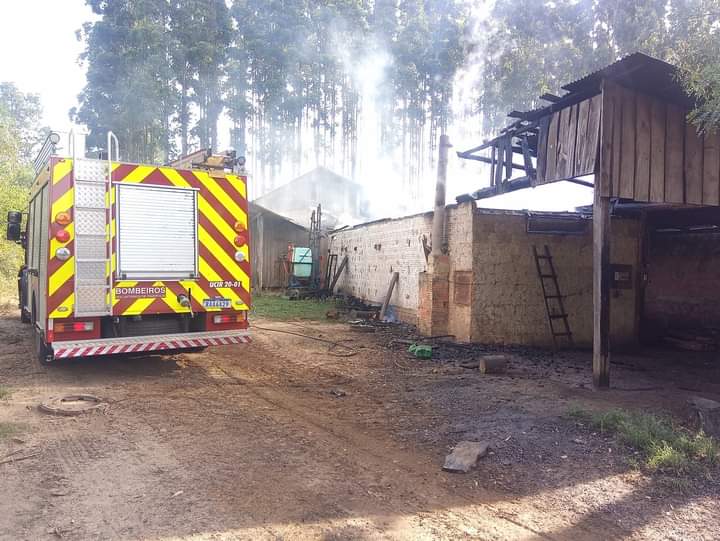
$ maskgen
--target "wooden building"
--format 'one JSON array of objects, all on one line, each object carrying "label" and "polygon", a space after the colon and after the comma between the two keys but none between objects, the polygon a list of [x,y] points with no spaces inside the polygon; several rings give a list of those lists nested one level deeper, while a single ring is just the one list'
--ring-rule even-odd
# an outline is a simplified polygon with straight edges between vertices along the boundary
[{"label": "wooden building", "polygon": [[309,230],[287,218],[263,207],[252,201],[249,205],[250,215],[250,231],[252,242],[251,259],[253,271],[251,282],[252,290],[259,291],[265,289],[280,289],[286,287],[288,280],[286,262],[289,244],[300,246],[307,246],[309,239]]},{"label": "wooden building", "polygon": [[[656,233],[669,230],[690,233],[705,230],[716,236],[720,221],[720,137],[716,134],[701,136],[686,118],[694,103],[678,81],[677,68],[654,58],[637,53],[562,87],[567,93],[562,96],[542,96],[550,105],[531,111],[510,113],[516,120],[496,137],[474,148],[458,153],[459,157],[490,163],[490,186],[457,200],[477,199],[513,190],[564,180],[594,186],[593,226],[593,380],[597,387],[609,387],[611,282],[614,278],[610,249],[610,216],[631,213],[639,217],[643,227],[638,239],[641,255],[654,243],[654,254],[666,261],[675,253],[674,266],[687,272],[699,272],[687,266],[691,259],[658,244]],[[642,258],[631,276],[639,298],[637,318],[643,318],[649,308],[657,309],[662,303],[649,304],[643,301],[649,289],[645,283],[648,258]],[[515,155],[521,156],[519,163],[512,160]],[[695,242],[695,249],[703,245]]]},{"label": "wooden building", "polygon": [[356,182],[335,173],[325,167],[318,167],[255,199],[254,202],[259,205],[306,227],[310,227],[310,216],[320,203],[322,207],[322,228],[327,230],[368,220],[367,206],[364,201],[362,186]]}]

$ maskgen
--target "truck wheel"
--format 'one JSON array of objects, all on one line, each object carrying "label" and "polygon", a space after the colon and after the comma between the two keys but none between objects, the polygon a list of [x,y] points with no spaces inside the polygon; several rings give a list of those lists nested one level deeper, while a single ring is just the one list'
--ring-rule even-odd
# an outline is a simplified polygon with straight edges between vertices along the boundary
[{"label": "truck wheel", "polygon": [[43,335],[42,331],[36,328],[35,331],[35,349],[36,357],[41,365],[48,365],[53,364],[54,358],[53,352],[51,348],[44,342]]},{"label": "truck wheel", "polygon": [[53,350],[45,343],[42,330],[37,327],[37,315],[35,298],[33,298],[31,308],[32,312],[31,317],[33,325],[34,335],[34,348],[37,360],[43,365],[48,365],[52,363],[53,359]]},{"label": "truck wheel", "polygon": [[23,266],[20,271],[18,275],[18,297],[20,312],[20,317],[21,323],[31,323],[31,314],[24,308],[26,304],[25,294],[26,290],[26,285],[27,279],[25,267]]}]

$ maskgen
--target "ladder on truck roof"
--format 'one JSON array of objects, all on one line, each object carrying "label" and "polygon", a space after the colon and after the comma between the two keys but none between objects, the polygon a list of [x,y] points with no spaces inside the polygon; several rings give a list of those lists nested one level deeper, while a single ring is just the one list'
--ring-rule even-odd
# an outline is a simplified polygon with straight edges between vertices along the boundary
[{"label": "ladder on truck roof", "polygon": [[111,218],[110,214],[112,159],[112,143],[115,142],[115,159],[119,162],[119,146],[117,138],[112,132],[108,132],[107,138],[108,160],[104,161],[73,157],[74,190],[75,260],[75,290],[74,315],[79,317],[112,315],[111,291],[112,286],[110,234]]},{"label": "ladder on truck roof", "polygon": [[[549,327],[551,332],[554,350],[558,349],[558,337],[565,337],[569,346],[573,346],[573,339],[568,320],[568,315],[565,309],[563,300],[557,278],[557,275],[551,254],[548,246],[544,244],[544,251],[541,255],[533,244],[533,253],[539,278],[541,284]],[[559,321],[563,324],[559,327],[556,327]]]}]

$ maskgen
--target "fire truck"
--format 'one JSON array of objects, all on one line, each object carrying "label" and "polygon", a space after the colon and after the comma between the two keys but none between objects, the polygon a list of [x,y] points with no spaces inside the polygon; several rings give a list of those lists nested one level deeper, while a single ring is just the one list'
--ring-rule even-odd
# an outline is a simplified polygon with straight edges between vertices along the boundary
[{"label": "fire truck", "polygon": [[202,150],[165,166],[121,162],[117,137],[109,131],[105,155],[98,159],[87,158],[80,137],[69,135],[65,155],[58,155],[60,135],[50,133],[34,163],[36,173],[27,213],[13,211],[8,214],[7,238],[25,247],[25,262],[18,275],[21,320],[33,326],[37,358],[44,363],[75,357],[201,349],[208,346],[249,342],[250,271],[247,190],[243,159],[230,152],[221,155]]}]

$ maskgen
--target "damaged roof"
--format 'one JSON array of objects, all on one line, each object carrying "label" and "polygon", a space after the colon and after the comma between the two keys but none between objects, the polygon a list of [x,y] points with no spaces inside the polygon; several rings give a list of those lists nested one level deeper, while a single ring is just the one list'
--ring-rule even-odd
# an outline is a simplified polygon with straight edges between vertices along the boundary
[{"label": "damaged roof", "polygon": [[602,80],[606,79],[611,80],[627,88],[634,89],[680,105],[692,106],[692,99],[685,91],[680,81],[680,69],[673,65],[640,52],[635,52],[611,64],[563,86],[562,88],[570,93],[599,92]]}]

